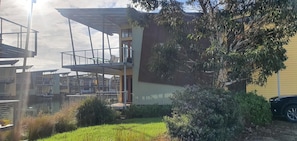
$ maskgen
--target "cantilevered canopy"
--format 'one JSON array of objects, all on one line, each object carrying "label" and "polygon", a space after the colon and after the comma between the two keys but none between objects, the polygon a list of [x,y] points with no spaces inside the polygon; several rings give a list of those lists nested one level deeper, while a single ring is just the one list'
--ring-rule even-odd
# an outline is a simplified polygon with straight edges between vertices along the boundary
[{"label": "cantilevered canopy", "polygon": [[19,61],[20,60],[0,60],[0,65],[13,65]]},{"label": "cantilevered canopy", "polygon": [[141,14],[139,12],[132,8],[91,8],[81,9],[77,8],[73,9],[69,8],[58,8],[57,10],[65,17],[97,30],[105,33],[111,35],[114,33],[119,33],[121,25],[122,26],[128,25],[129,16],[128,13],[132,14],[133,16]]},{"label": "cantilevered canopy", "polygon": [[32,72],[42,72],[40,73],[49,72],[55,72],[59,69],[51,69],[49,70],[43,70],[31,71]]},{"label": "cantilevered canopy", "polygon": [[33,67],[33,65],[28,65],[30,66],[15,66],[16,69],[29,69]]},{"label": "cantilevered canopy", "polygon": [[0,58],[19,58],[30,57],[34,57],[34,56],[36,53],[32,51],[28,51],[24,49],[16,47],[10,46],[11,45],[0,44]]}]

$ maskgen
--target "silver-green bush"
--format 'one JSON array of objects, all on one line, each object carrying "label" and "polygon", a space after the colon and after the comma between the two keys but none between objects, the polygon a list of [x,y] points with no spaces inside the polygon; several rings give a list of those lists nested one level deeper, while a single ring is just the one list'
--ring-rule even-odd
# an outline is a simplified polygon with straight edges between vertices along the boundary
[{"label": "silver-green bush", "polygon": [[170,136],[178,138],[182,140],[217,141],[223,141],[228,140],[234,136],[237,133],[241,131],[243,125],[238,104],[234,97],[231,93],[221,89],[209,88],[203,88],[196,86],[189,86],[183,91],[179,91],[174,93],[172,97],[172,101],[173,111],[172,117],[165,117],[164,120],[166,124],[169,131]]}]

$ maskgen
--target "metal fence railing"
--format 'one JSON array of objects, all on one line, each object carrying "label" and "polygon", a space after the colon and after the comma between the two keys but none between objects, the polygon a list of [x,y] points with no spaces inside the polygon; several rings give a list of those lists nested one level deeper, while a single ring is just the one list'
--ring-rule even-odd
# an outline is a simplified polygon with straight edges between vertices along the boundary
[{"label": "metal fence railing", "polygon": [[[121,48],[107,48],[103,50],[102,49],[86,50],[79,50],[74,52],[72,51],[62,52],[61,54],[62,66],[76,65],[95,64],[101,64],[106,63],[104,64],[111,63],[121,63],[126,61],[132,63],[133,59],[133,50],[129,48],[123,47],[119,47]],[[76,64],[75,62],[76,60]]]},{"label": "metal fence railing", "polygon": [[[27,32],[27,27],[4,18],[0,17],[0,44],[3,44],[19,48],[25,49],[26,40]],[[37,39],[38,31],[31,29],[29,32],[33,34],[30,34],[28,50],[31,51],[32,51],[36,54],[33,55],[36,55],[37,51]]]}]

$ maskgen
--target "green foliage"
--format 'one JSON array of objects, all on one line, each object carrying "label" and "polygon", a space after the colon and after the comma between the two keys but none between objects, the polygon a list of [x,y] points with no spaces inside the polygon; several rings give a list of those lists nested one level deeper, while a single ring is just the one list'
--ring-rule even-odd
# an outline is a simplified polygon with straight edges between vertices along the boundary
[{"label": "green foliage", "polygon": [[39,116],[34,118],[30,118],[27,120],[26,121],[28,133],[28,139],[29,141],[33,141],[38,139],[47,137],[51,136],[54,132],[54,122],[52,116],[48,115],[39,115]]},{"label": "green foliage", "polygon": [[239,104],[243,118],[244,121],[246,126],[252,125],[263,125],[271,123],[272,119],[272,114],[270,109],[270,105],[268,101],[262,96],[257,95],[255,92],[252,92],[248,93],[240,93],[236,95],[236,99],[239,103]]},{"label": "green foliage", "polygon": [[64,118],[61,118],[57,120],[55,124],[55,132],[60,133],[71,131],[76,130],[77,128],[77,126],[75,122],[72,122]]},{"label": "green foliage", "polygon": [[107,107],[105,103],[99,99],[97,98],[92,98],[85,100],[82,105],[78,108],[78,111],[76,115],[77,121],[78,126],[89,126],[111,123],[115,121],[116,114],[115,116],[115,111],[114,111],[109,107]]},{"label": "green foliage", "polygon": [[183,91],[179,91],[174,93],[172,97],[173,105],[173,113],[172,117],[165,117],[164,120],[167,126],[169,133],[172,137],[177,137],[182,140],[217,141],[222,141],[227,140],[234,136],[238,132],[239,132],[242,126],[240,111],[237,107],[238,104],[233,95],[230,93],[221,89],[207,88],[201,88],[197,86],[189,86]]},{"label": "green foliage", "polygon": [[172,114],[171,113],[171,105],[158,105],[154,104],[156,105],[132,105],[125,110],[124,109],[123,113],[126,117],[127,118],[142,118],[157,117],[161,117]]},{"label": "green foliage", "polygon": [[[287,59],[285,45],[289,43],[291,37],[295,35],[297,31],[297,10],[296,12],[297,2],[294,0],[273,0],[239,1],[231,0],[219,1],[199,0],[188,0],[183,4],[177,0],[132,0],[133,3],[149,11],[157,9],[161,11],[153,18],[160,26],[164,26],[168,31],[168,42],[173,42],[178,49],[177,54],[168,58],[168,53],[172,47],[167,50],[163,49],[169,47],[165,44],[159,47],[163,50],[155,48],[159,52],[158,56],[167,56],[167,57],[153,58],[151,64],[154,64],[151,70],[162,76],[172,75],[175,70],[191,73],[195,76],[204,73],[213,72],[214,84],[227,83],[226,81],[245,81],[248,83],[254,83],[262,85],[267,81],[267,77],[280,70],[285,69],[284,63]],[[189,6],[197,9],[197,13],[191,13],[185,14],[182,8]],[[257,74],[257,77],[253,77],[252,74]],[[219,88],[225,85],[218,85]],[[206,40],[210,41],[208,43],[204,42]],[[173,57],[178,55],[178,59]],[[200,77],[196,77],[198,82]],[[174,59],[179,60],[176,63]],[[166,63],[172,60],[172,63]]]},{"label": "green foliage", "polygon": [[153,56],[151,57],[151,61],[149,62],[150,70],[150,71],[158,73],[156,74],[162,78],[169,78],[175,71],[178,65],[178,49],[175,42],[166,42],[165,44],[161,45],[162,44],[155,45],[154,49],[153,50]]}]

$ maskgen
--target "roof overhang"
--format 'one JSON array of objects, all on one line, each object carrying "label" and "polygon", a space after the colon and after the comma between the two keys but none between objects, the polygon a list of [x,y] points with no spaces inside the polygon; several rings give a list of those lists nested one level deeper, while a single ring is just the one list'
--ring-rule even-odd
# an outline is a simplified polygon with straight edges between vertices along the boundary
[{"label": "roof overhang", "polygon": [[29,51],[21,48],[15,47],[8,45],[4,44],[0,44],[0,58],[19,58],[30,57],[34,57],[35,53],[34,51]]},{"label": "roof overhang", "polygon": [[0,65],[13,65],[19,61],[20,60],[0,60]]},{"label": "roof overhang", "polygon": [[37,73],[42,72],[40,73],[51,72],[55,72],[59,69],[52,69],[48,70],[41,70],[31,71],[31,73]]},{"label": "roof overhang", "polygon": [[1,66],[0,68],[14,68],[18,70],[23,69],[29,69],[33,67],[33,65],[29,65],[27,66]]},{"label": "roof overhang", "polygon": [[141,13],[132,8],[82,8],[84,9],[78,8],[58,8],[57,10],[65,17],[72,20],[92,28],[105,33],[111,35],[115,33],[117,34],[119,33],[121,28],[120,27],[124,26],[129,25],[129,14],[132,14],[133,16],[141,14]]}]

